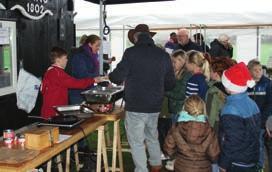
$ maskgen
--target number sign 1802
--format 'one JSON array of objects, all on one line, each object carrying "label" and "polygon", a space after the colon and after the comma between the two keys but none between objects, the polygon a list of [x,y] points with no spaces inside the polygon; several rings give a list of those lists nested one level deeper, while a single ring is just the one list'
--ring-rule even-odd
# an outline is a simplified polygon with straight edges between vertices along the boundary
[{"label": "number sign 1802", "polygon": [[[37,4],[33,3],[27,3],[27,11],[28,13],[41,14],[44,12],[44,5]],[[46,1],[48,0],[44,0]]]}]

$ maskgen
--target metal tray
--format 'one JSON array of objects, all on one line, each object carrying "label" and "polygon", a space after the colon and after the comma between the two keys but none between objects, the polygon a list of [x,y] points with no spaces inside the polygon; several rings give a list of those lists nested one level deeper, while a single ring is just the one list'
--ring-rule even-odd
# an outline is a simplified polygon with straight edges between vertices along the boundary
[{"label": "metal tray", "polygon": [[124,86],[114,87],[102,87],[98,86],[86,91],[85,91],[81,93],[84,97],[86,101],[86,102],[91,103],[102,103],[106,104],[108,103],[112,103],[123,97]]},{"label": "metal tray", "polygon": [[79,105],[68,105],[66,106],[55,106],[54,108],[59,115],[68,116],[72,116],[70,115],[77,116],[77,117],[82,119],[86,118],[89,118],[93,116],[94,112],[90,109],[86,107]]},{"label": "metal tray", "polygon": [[85,119],[81,119],[76,122],[69,124],[56,123],[52,122],[41,122],[36,125],[40,126],[55,126],[63,128],[72,128],[77,126],[83,122],[84,120]]}]

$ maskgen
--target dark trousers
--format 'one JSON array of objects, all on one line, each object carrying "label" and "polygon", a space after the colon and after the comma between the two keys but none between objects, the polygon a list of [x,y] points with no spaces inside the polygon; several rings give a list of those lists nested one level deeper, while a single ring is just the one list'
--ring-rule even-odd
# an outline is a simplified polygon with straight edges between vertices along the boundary
[{"label": "dark trousers", "polygon": [[268,157],[269,168],[269,172],[272,172],[272,139],[268,139],[266,140],[265,141],[265,145],[267,149]]},{"label": "dark trousers", "polygon": [[232,165],[231,169],[226,172],[258,172],[258,171],[257,167],[253,166],[255,167],[243,167]]},{"label": "dark trousers", "polygon": [[164,141],[166,137],[168,132],[170,129],[172,125],[172,119],[170,118],[159,118],[158,121],[158,125],[159,141],[162,152],[163,151],[164,153],[163,149]]}]

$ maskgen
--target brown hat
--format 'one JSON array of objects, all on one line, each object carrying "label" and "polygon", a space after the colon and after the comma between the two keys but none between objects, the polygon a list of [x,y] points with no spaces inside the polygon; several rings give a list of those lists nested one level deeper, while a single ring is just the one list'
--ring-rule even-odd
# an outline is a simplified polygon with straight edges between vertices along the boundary
[{"label": "brown hat", "polygon": [[130,29],[128,33],[128,38],[130,41],[130,42],[134,44],[134,34],[138,32],[148,32],[151,36],[152,37],[157,33],[155,32],[150,32],[148,25],[144,24],[139,24],[134,28],[136,29]]}]

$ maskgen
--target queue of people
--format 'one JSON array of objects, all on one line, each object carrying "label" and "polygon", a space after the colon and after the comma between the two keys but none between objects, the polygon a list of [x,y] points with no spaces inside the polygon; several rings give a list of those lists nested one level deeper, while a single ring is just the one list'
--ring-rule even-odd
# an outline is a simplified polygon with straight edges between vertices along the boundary
[{"label": "queue of people", "polygon": [[[125,103],[125,128],[136,172],[148,172],[150,167],[151,172],[159,172],[163,166],[161,154],[170,158],[176,172],[209,172],[213,171],[228,172],[257,172],[264,168],[264,160],[265,146],[268,146],[269,154],[272,154],[270,140],[270,130],[267,123],[268,119],[272,114],[272,82],[263,75],[260,61],[253,60],[247,65],[242,62],[238,63],[232,59],[233,51],[228,35],[221,35],[211,43],[210,49],[206,44],[201,34],[195,35],[195,42],[191,41],[188,29],[182,28],[176,33],[170,33],[170,39],[166,44],[164,49],[158,47],[152,38],[156,33],[150,31],[148,25],[140,24],[129,31],[128,36],[133,46],[126,49],[121,60],[113,71],[108,76],[111,82],[118,85],[123,83],[125,87],[124,99]],[[43,118],[52,118],[55,114],[53,107],[57,105],[78,104],[83,101],[80,92],[93,86],[93,84],[101,82],[106,77],[99,77],[99,70],[98,51],[102,40],[96,34],[85,37],[81,46],[72,53],[68,62],[68,74],[64,72],[67,62],[67,51],[57,47],[52,49],[50,57],[52,64],[46,72],[43,79],[42,86],[43,101],[42,114]],[[164,99],[167,100],[169,118],[166,125],[158,122]],[[272,156],[268,156],[269,162],[272,167]]]}]

